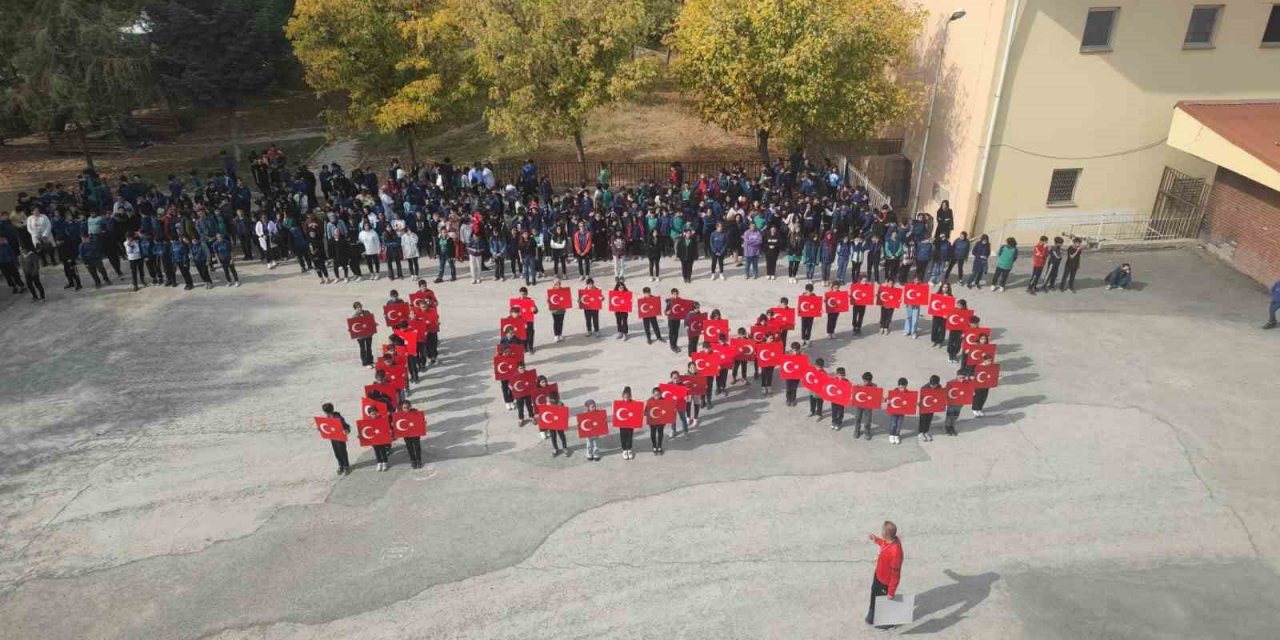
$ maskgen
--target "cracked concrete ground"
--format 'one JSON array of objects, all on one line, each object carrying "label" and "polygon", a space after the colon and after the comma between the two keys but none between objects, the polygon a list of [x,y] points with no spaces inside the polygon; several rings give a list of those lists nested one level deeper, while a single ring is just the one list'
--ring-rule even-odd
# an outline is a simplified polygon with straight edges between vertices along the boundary
[{"label": "cracked concrete ground", "polygon": [[[352,476],[336,478],[328,446],[315,436],[309,420],[324,400],[352,415],[365,378],[341,321],[352,299],[376,307],[400,281],[320,286],[288,264],[272,271],[245,265],[245,287],[194,292],[113,289],[72,297],[57,289],[38,307],[17,296],[2,300],[0,418],[11,452],[0,463],[0,618],[6,636],[29,638],[548,638],[601,637],[822,638],[883,637],[861,623],[875,550],[864,538],[885,517],[900,523],[907,557],[902,589],[917,594],[917,622],[895,633],[946,638],[1257,638],[1280,626],[1280,503],[1275,494],[1274,367],[1278,335],[1257,330],[1266,296],[1245,278],[1192,251],[1090,255],[1075,294],[965,292],[1000,344],[1005,377],[982,419],[963,418],[960,437],[890,446],[881,429],[869,444],[805,418],[805,411],[739,388],[657,459],[637,437],[638,459],[623,462],[612,435],[602,463],[550,457],[546,443],[506,411],[488,372],[496,319],[517,284],[445,284],[438,289],[444,311],[443,360],[412,393],[429,415],[428,468],[412,471],[399,448],[388,473],[374,473],[370,452],[360,450]],[[581,315],[570,312],[565,343],[549,344],[550,321],[539,319],[540,349],[529,362],[558,382],[568,404],[615,399],[623,384],[645,391],[683,361],[658,345],[584,337]],[[949,373],[944,356],[920,340],[870,335],[849,341],[846,315],[837,341],[815,340],[814,351],[855,374],[869,369],[881,380]],[[798,285],[738,279],[678,286],[670,276],[654,287],[677,287],[741,324]],[[1134,263],[1139,290],[1105,293],[1099,278],[1119,260]],[[645,285],[641,263],[630,264],[634,287]]]}]

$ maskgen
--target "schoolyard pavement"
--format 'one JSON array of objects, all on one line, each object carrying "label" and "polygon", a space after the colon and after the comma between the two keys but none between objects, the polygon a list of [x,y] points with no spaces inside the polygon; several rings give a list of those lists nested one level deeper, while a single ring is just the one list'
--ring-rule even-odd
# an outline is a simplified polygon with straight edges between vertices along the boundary
[{"label": "schoolyard pavement", "polygon": [[[1266,295],[1248,280],[1192,250],[1087,255],[1076,294],[962,292],[994,332],[1005,376],[982,419],[963,414],[959,435],[918,444],[910,418],[901,445],[889,445],[882,413],[870,443],[830,429],[781,399],[738,387],[661,458],[638,433],[635,461],[623,461],[611,434],[600,463],[590,463],[571,433],[572,458],[551,458],[548,444],[505,409],[489,371],[497,319],[519,284],[460,281],[437,286],[443,312],[442,361],[411,394],[428,415],[427,467],[414,471],[398,446],[388,473],[374,472],[371,453],[350,443],[357,469],[343,478],[310,421],[326,400],[354,420],[361,385],[369,378],[343,325],[353,299],[378,309],[391,289],[412,290],[408,280],[321,286],[290,263],[273,270],[243,264],[244,287],[206,291],[112,289],[68,295],[54,269],[44,273],[50,301],[37,305],[18,295],[0,300],[0,420],[9,452],[0,464],[0,628],[12,638],[757,638],[885,638],[862,623],[876,550],[865,538],[887,517],[898,522],[907,555],[901,590],[917,594],[916,623],[891,633],[935,638],[1259,638],[1280,629],[1280,510],[1275,381],[1280,333],[1260,331]],[[568,405],[612,401],[627,384],[641,396],[685,361],[641,336],[616,342],[607,312],[601,338],[587,338],[577,311],[567,315],[567,342],[552,345],[549,318],[540,317],[533,366],[559,384]],[[817,338],[811,350],[856,376],[871,370],[881,384],[954,374],[942,353],[901,335],[901,312],[889,337],[870,334],[850,340],[846,314],[836,341]],[[707,281],[703,262],[695,284],[647,283],[639,261],[630,263],[631,286],[676,287],[741,325],[799,286],[780,281]],[[1120,260],[1135,264],[1135,291],[1104,292],[1100,278]]]}]

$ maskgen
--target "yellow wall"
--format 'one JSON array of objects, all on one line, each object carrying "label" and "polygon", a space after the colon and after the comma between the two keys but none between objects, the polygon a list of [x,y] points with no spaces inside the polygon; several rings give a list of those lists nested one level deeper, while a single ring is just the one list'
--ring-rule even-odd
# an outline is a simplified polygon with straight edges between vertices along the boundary
[{"label": "yellow wall", "polygon": [[[986,131],[986,118],[993,89],[994,69],[1006,20],[1004,0],[922,0],[917,3],[930,13],[917,52],[917,67],[905,75],[922,87],[921,104],[916,118],[904,127],[904,154],[918,167],[929,92],[938,59],[942,28],[954,10],[964,8],[966,16],[952,23],[944,54],[932,127],[917,210],[935,211],[939,203],[933,196],[935,182],[947,188],[958,228],[963,229],[974,214],[976,203],[973,187]],[[906,214],[909,203],[898,203],[900,212]],[[913,170],[912,190],[916,184]]]},{"label": "yellow wall", "polygon": [[[1175,104],[1180,100],[1280,98],[1280,48],[1260,48],[1261,34],[1272,3],[1253,0],[1225,1],[1216,32],[1216,49],[1184,51],[1182,44],[1194,0],[1027,0],[1013,44],[1003,103],[998,113],[986,194],[981,200],[975,231],[997,231],[1008,219],[1035,216],[1122,212],[1149,213],[1165,164],[1211,179],[1212,166],[1165,146]],[[1079,52],[1087,11],[1092,5],[1121,7],[1112,35],[1112,52]],[[1083,168],[1072,207],[1050,207],[1045,204],[1050,178],[1054,168]]]}]

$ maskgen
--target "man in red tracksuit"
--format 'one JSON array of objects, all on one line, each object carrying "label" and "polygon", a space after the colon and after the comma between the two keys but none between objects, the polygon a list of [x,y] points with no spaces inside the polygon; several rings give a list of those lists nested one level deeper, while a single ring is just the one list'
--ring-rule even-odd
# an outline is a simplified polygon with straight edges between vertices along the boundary
[{"label": "man in red tracksuit", "polygon": [[897,535],[896,525],[890,521],[885,521],[882,528],[882,537],[878,537],[873,534],[869,534],[869,539],[880,547],[871,589],[870,606],[865,620],[867,624],[874,624],[875,600],[877,596],[886,596],[892,600],[896,592],[900,579],[901,570],[904,557],[902,545]]},{"label": "man in red tracksuit", "polygon": [[1037,244],[1033,246],[1032,261],[1033,269],[1028,286],[1027,292],[1035,296],[1037,284],[1041,277],[1049,254],[1048,240],[1047,236],[1041,236]]}]

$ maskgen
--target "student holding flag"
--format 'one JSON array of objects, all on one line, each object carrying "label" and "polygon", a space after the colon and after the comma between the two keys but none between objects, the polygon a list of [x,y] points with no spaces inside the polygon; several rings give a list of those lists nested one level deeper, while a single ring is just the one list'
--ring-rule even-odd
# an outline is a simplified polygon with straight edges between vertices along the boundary
[{"label": "student holding flag", "polygon": [[[350,475],[350,466],[347,448],[345,440],[329,439],[333,452],[338,464],[337,475]],[[349,425],[343,416],[335,410],[332,403],[327,402],[322,405],[322,411],[326,417],[336,419],[340,421],[344,432],[349,434],[351,430]]]}]

